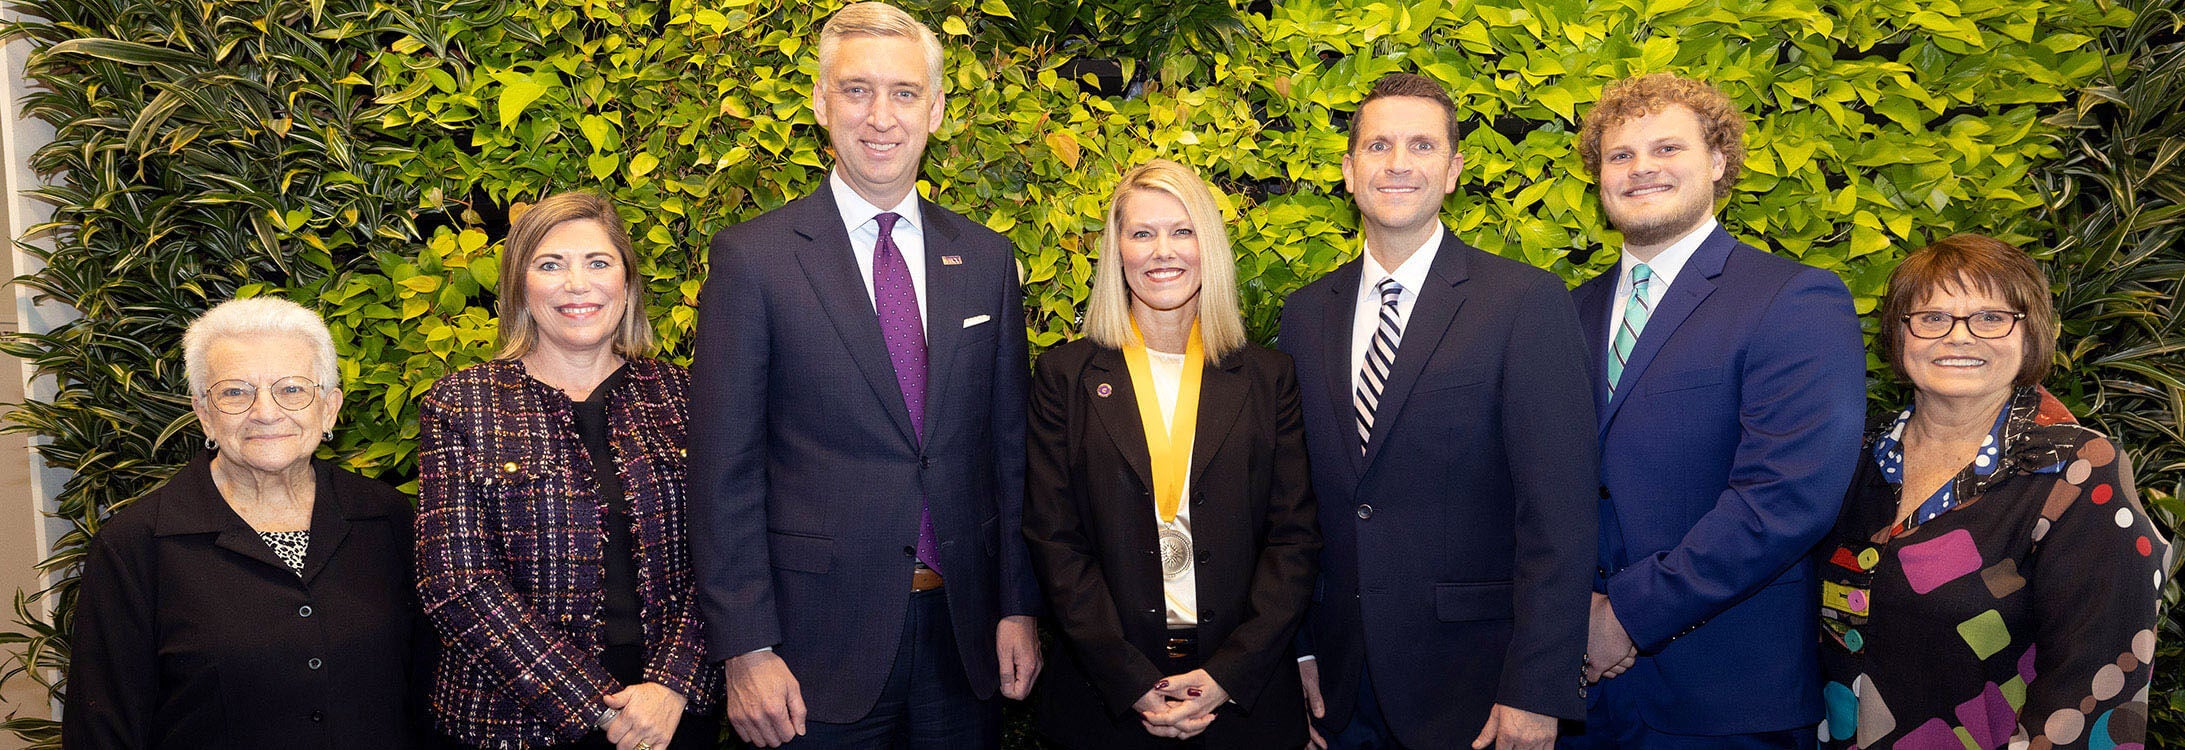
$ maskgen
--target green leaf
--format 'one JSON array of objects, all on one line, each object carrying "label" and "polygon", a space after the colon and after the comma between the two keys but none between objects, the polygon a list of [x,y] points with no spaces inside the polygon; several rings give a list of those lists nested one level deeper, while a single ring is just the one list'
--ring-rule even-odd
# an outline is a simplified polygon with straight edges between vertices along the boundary
[{"label": "green leaf", "polygon": [[594,179],[603,180],[613,175],[620,163],[620,155],[612,152],[592,154],[585,159],[591,175]]},{"label": "green leaf", "polygon": [[943,22],[942,26],[944,33],[953,36],[968,36],[970,32],[964,20],[959,16],[948,16]]},{"label": "green leaf", "polygon": [[980,12],[986,15],[1010,18],[1017,18],[1004,0],[985,0],[979,5]]},{"label": "green leaf", "polygon": [[550,90],[548,86],[530,76],[514,75],[500,76],[503,87],[496,105],[501,128],[511,128],[529,106]]},{"label": "green leaf", "polygon": [[470,274],[473,280],[483,289],[490,290],[497,288],[498,274],[498,259],[491,257],[480,257],[472,260],[467,264],[466,269]]}]

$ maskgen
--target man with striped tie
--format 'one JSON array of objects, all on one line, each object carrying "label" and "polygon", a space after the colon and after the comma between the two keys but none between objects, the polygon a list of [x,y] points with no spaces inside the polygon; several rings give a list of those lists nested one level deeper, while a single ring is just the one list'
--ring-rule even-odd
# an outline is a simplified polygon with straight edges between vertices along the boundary
[{"label": "man with striped tie", "polygon": [[1600,186],[1602,206],[1624,241],[1618,266],[1573,291],[1592,347],[1601,467],[1599,498],[1600,563],[1591,610],[1587,679],[1604,679],[1591,696],[1585,733],[1565,740],[1573,748],[1793,748],[1814,746],[1821,708],[1815,658],[1817,601],[1806,553],[1835,520],[1855,463],[1864,409],[1864,354],[1851,296],[1836,275],[1772,255],[1736,240],[1714,220],[1715,207],[1736,182],[1744,155],[1744,116],[1711,84],[1656,73],[1610,85],[1582,125],[1579,152]]},{"label": "man with striped tie", "polygon": [[1586,630],[1587,587],[1593,571],[1595,452],[1583,333],[1563,282],[1546,271],[1472,248],[1443,228],[1438,212],[1461,177],[1460,120],[1440,83],[1401,72],[1379,79],[1354,115],[1342,173],[1361,214],[1361,256],[1288,297],[1279,345],[1295,359],[1325,548],[1311,609],[1300,634],[1300,667],[1317,745],[1344,748],[1547,748],[1557,735],[1557,718],[1581,717],[1580,666]]}]

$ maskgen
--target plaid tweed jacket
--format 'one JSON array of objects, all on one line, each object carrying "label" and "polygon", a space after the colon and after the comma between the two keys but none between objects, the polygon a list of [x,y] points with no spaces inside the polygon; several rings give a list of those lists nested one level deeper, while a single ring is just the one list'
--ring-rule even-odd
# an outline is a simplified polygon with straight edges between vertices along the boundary
[{"label": "plaid tweed jacket", "polygon": [[[624,689],[601,666],[605,501],[574,423],[574,406],[559,390],[531,378],[520,361],[497,359],[443,377],[421,400],[420,503],[416,539],[419,594],[445,648],[429,698],[436,723],[449,737],[485,748],[517,748],[571,741],[584,735],[604,711],[603,696]],[[685,447],[688,373],[658,360],[637,359],[608,401],[609,430],[618,472],[630,499],[646,655],[645,678],[685,695],[692,710],[705,710],[719,702],[721,672],[704,655],[685,525]]]}]

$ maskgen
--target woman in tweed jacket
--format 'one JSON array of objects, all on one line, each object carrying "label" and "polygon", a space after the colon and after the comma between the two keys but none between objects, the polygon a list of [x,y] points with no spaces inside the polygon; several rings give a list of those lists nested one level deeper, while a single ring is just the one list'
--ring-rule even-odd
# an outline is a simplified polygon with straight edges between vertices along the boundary
[{"label": "woman in tweed jacket", "polygon": [[439,730],[464,747],[510,748],[569,747],[651,750],[713,747],[719,720],[698,714],[719,704],[720,675],[703,651],[684,523],[686,371],[648,356],[653,343],[631,245],[611,204],[592,194],[562,194],[543,200],[514,221],[501,264],[500,351],[496,358],[440,379],[421,403],[421,496],[417,543],[419,593],[445,647],[430,698]]}]

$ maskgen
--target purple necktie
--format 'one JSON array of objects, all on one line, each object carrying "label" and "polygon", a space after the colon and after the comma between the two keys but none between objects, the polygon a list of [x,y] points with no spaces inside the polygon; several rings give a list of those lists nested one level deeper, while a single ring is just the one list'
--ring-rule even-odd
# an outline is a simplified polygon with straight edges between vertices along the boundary
[{"label": "purple necktie", "polygon": [[[906,262],[892,237],[892,230],[902,217],[892,211],[878,214],[879,233],[874,252],[873,287],[876,308],[890,359],[916,436],[922,445],[924,408],[928,369],[925,336],[912,278]],[[938,545],[929,505],[921,492],[921,518],[916,550],[917,559],[936,572],[941,572],[938,562]]]}]

